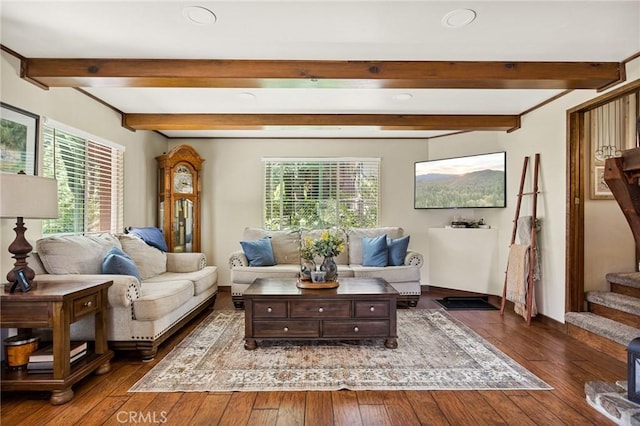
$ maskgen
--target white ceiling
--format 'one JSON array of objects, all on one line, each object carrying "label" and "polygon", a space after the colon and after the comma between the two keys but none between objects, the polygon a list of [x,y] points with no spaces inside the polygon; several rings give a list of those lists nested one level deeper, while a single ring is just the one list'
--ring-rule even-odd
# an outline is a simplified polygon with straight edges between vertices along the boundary
[{"label": "white ceiling", "polygon": [[[234,59],[282,60],[506,61],[555,61],[620,62],[640,51],[640,1],[316,1],[65,1],[0,1],[1,44],[27,58]],[[266,113],[383,114],[519,114],[562,92],[558,89],[426,89],[342,88],[330,84],[320,85],[300,80],[300,86],[292,88],[170,88],[85,87],[85,91],[125,113]],[[319,127],[295,126],[247,130],[162,130],[163,134],[173,137],[427,137],[450,132],[447,128],[435,131],[383,130],[377,127]],[[476,20],[463,28],[447,28],[440,23],[445,14],[457,9],[472,9],[476,14]],[[184,18],[184,8],[193,4],[215,12],[217,20],[210,25],[197,25]]]}]

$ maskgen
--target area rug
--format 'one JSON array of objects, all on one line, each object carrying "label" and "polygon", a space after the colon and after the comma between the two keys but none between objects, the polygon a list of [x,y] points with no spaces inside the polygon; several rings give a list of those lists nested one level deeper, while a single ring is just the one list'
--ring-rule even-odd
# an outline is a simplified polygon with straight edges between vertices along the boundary
[{"label": "area rug", "polygon": [[244,313],[240,311],[215,311],[129,390],[133,392],[216,391],[282,391],[305,390],[502,390],[550,390],[549,386],[443,310],[401,309],[397,315],[398,349],[386,349],[382,340],[358,341],[259,341],[258,349],[251,351],[244,349]]}]

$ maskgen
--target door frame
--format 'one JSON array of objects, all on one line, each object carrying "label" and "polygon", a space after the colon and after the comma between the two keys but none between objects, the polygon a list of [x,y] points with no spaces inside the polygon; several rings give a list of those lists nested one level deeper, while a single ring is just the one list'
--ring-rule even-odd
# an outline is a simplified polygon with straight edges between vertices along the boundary
[{"label": "door frame", "polygon": [[584,205],[587,194],[586,190],[589,179],[588,168],[587,143],[584,130],[585,114],[589,111],[621,97],[640,90],[640,78],[577,106],[567,110],[567,187],[566,210],[567,221],[566,229],[565,284],[565,312],[578,312],[584,310]]}]

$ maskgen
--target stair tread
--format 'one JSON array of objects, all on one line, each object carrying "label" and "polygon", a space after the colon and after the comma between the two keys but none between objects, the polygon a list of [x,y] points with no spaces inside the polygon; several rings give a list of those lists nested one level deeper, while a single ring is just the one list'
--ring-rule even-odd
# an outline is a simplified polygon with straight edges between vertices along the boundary
[{"label": "stair tread", "polygon": [[607,273],[606,278],[607,282],[612,283],[628,286],[629,287],[640,288],[640,272],[616,272],[614,273]]},{"label": "stair tread", "polygon": [[634,339],[640,337],[640,328],[635,328],[601,316],[588,312],[569,312],[565,314],[565,322],[572,324],[625,346],[627,346]]},{"label": "stair tread", "polygon": [[[586,293],[586,298],[588,302],[594,303],[612,308],[622,312],[624,312],[640,316],[640,298],[638,298],[622,294],[604,291],[590,291]],[[640,317],[637,322],[640,326]]]}]

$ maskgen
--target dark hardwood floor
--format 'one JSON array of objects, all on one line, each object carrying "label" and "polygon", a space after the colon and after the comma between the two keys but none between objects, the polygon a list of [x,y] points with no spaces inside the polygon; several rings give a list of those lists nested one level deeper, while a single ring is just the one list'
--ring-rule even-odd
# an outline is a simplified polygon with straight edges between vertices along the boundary
[{"label": "dark hardwood floor", "polygon": [[[449,311],[454,316],[553,387],[553,391],[383,391],[178,393],[127,393],[128,389],[185,337],[210,310],[208,310],[164,344],[155,360],[146,363],[119,353],[112,362],[112,372],[101,376],[90,376],[74,386],[75,396],[71,402],[60,406],[49,405],[49,392],[1,392],[0,422],[3,426],[18,425],[110,425],[129,424],[206,425],[446,425],[568,425],[613,424],[591,407],[585,402],[584,383],[593,380],[614,381],[626,378],[626,365],[567,336],[557,324],[534,319],[530,327],[510,310],[501,318],[498,311]],[[423,293],[418,308],[440,308],[433,299],[454,294],[440,289]],[[221,291],[214,309],[233,309],[229,291]]]}]

